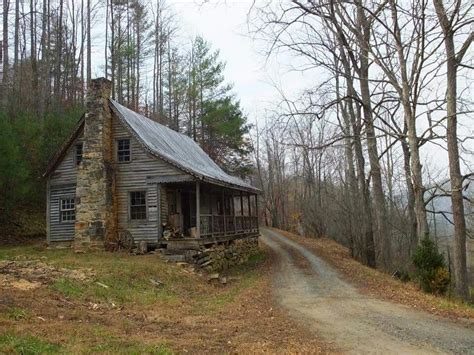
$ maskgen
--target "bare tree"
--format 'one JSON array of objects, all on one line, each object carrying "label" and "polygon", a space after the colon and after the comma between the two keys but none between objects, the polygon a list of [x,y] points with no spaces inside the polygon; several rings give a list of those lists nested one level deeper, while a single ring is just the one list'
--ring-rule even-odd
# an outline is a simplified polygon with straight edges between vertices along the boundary
[{"label": "bare tree", "polygon": [[2,82],[4,99],[6,96],[6,86],[8,85],[9,69],[9,34],[8,30],[9,30],[8,24],[9,10],[10,0],[3,0],[3,32],[2,45],[3,63],[2,61],[3,67],[3,75]]},{"label": "bare tree", "polygon": [[472,22],[472,19],[465,19],[473,5],[471,3],[467,9],[463,9],[461,0],[456,0],[452,8],[451,13],[448,13],[442,0],[433,0],[434,5],[439,22],[444,34],[444,40],[446,59],[446,76],[447,80],[446,99],[447,133],[447,141],[449,161],[449,171],[451,187],[451,196],[452,210],[454,225],[454,274],[456,294],[466,301],[469,297],[467,277],[466,252],[466,225],[462,192],[463,178],[461,174],[457,129],[457,121],[458,113],[457,102],[458,98],[457,93],[457,76],[458,68],[462,65],[462,61],[474,38],[474,33],[470,32],[460,49],[456,50],[455,41],[455,37],[458,31]]},{"label": "bare tree", "polygon": [[89,85],[91,78],[92,65],[91,58],[92,45],[91,40],[91,15],[92,17],[91,10],[91,0],[87,0],[87,18],[86,23],[87,23],[86,27],[87,37],[87,70],[86,68],[87,76],[86,74],[87,85]]}]

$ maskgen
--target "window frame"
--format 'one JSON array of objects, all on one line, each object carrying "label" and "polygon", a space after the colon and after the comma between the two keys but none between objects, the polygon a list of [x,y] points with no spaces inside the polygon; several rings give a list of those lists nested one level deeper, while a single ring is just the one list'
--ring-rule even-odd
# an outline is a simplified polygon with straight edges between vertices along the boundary
[{"label": "window frame", "polygon": [[[75,223],[76,219],[76,200],[75,196],[64,196],[59,198],[59,221],[60,223],[71,224]],[[74,206],[73,208],[69,208],[63,209],[63,201],[67,201],[65,200],[69,200],[73,202]],[[72,210],[74,217],[75,218],[71,219],[63,220],[63,212],[71,212]]]},{"label": "window frame", "polygon": [[[78,166],[82,163],[83,159],[83,152],[84,144],[83,142],[79,142],[74,145],[74,164],[76,168]],[[79,162],[78,159],[78,149],[79,145],[81,148],[81,155],[80,153],[81,158]]]},{"label": "window frame", "polygon": [[[117,163],[122,164],[126,164],[132,162],[132,142],[131,138],[127,137],[123,138],[117,138],[115,141],[115,155]],[[129,143],[129,160],[119,160],[119,147],[120,141],[128,141]]]},{"label": "window frame", "polygon": [[[147,221],[149,220],[148,203],[148,191],[145,189],[134,189],[132,190],[128,190],[127,195],[128,193],[128,221],[132,223],[138,223],[142,222]],[[137,205],[141,207],[144,206],[145,208],[145,218],[143,219],[132,219],[132,215],[131,211],[133,206],[132,207],[131,201],[132,203],[132,198],[131,194],[133,193],[137,193],[138,192],[144,193],[145,200],[145,204],[143,205]]]}]

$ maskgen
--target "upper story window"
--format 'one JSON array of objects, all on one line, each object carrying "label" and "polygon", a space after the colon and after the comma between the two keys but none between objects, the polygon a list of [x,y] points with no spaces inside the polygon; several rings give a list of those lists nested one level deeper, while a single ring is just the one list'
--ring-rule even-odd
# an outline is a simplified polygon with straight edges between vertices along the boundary
[{"label": "upper story window", "polygon": [[131,191],[130,194],[130,220],[147,220],[146,195],[146,191]]},{"label": "upper story window", "polygon": [[75,165],[77,166],[82,162],[83,154],[83,144],[81,143],[75,145]]},{"label": "upper story window", "polygon": [[117,141],[117,161],[120,162],[127,162],[131,161],[131,154],[130,139],[121,139]]},{"label": "upper story window", "polygon": [[66,198],[60,200],[60,221],[63,222],[71,222],[75,221],[75,199],[73,198]]}]

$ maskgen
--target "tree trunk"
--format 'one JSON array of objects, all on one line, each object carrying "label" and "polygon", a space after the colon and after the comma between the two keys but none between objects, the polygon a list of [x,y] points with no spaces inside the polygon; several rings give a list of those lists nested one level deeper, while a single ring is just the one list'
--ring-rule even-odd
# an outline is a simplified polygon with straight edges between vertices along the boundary
[{"label": "tree trunk", "polygon": [[417,225],[417,221],[415,213],[415,199],[412,181],[411,177],[410,162],[410,152],[408,144],[405,140],[401,140],[404,161],[404,165],[405,181],[407,189],[407,209],[408,225],[408,232],[410,243],[410,255],[418,243]]},{"label": "tree trunk", "polygon": [[135,104],[135,108],[137,111],[139,107],[140,93],[140,70],[141,52],[142,48],[141,47],[141,24],[137,21],[136,28],[136,87]]},{"label": "tree trunk", "polygon": [[448,19],[442,0],[433,0],[438,18],[444,33],[444,41],[446,52],[447,84],[446,98],[447,110],[447,140],[450,178],[451,186],[451,198],[454,228],[454,235],[453,250],[454,258],[453,262],[454,270],[455,291],[457,296],[465,300],[469,299],[466,257],[466,224],[464,210],[462,190],[462,177],[460,169],[459,154],[457,131],[457,67],[463,56],[457,58],[454,41],[454,30],[451,23]]},{"label": "tree trunk", "polygon": [[9,71],[9,48],[8,39],[9,41],[8,22],[9,8],[10,0],[3,0],[3,35],[2,44],[3,64],[2,93],[3,99],[5,106],[7,101],[7,90]]},{"label": "tree trunk", "polygon": [[[371,267],[376,267],[375,245],[374,238],[372,216],[372,207],[370,201],[370,193],[365,175],[365,162],[361,139],[361,124],[360,109],[354,110],[354,100],[348,100],[348,107],[349,117],[352,128],[357,170],[357,176],[359,189],[362,199],[361,219],[363,222],[363,229],[364,239],[363,244],[365,264]],[[346,80],[348,93],[348,97],[356,97],[357,95],[354,85],[354,81],[351,72],[350,64],[345,52],[344,46],[340,44],[341,61],[344,67],[344,73]]]},{"label": "tree trunk", "polygon": [[[413,89],[410,84],[407,68],[405,48],[402,41],[401,32],[398,23],[398,10],[394,0],[389,1],[394,29],[393,34],[395,40],[401,81],[400,85],[396,82],[393,83],[399,94],[403,107],[405,124],[408,131],[408,142],[410,150],[410,161],[412,184],[414,195],[414,206],[417,223],[417,238],[421,239],[429,237],[429,231],[427,219],[426,210],[424,199],[424,191],[421,160],[420,162],[419,143],[416,130],[416,100],[411,98],[411,93]],[[421,52],[425,49],[421,47]]]},{"label": "tree trunk", "polygon": [[30,3],[30,44],[31,58],[32,80],[32,92],[34,111],[38,117],[39,109],[39,103],[38,78],[38,74],[36,52],[36,14],[35,1],[31,0]]},{"label": "tree trunk", "polygon": [[87,87],[89,87],[89,84],[91,80],[91,0],[87,0],[87,30],[87,62],[86,73]]},{"label": "tree trunk", "polygon": [[370,25],[367,20],[364,8],[361,3],[357,3],[357,20],[362,32],[363,40],[359,40],[360,60],[359,76],[361,95],[361,99],[363,103],[363,111],[366,130],[368,153],[371,171],[372,186],[374,199],[378,247],[377,255],[382,264],[385,269],[390,269],[391,265],[391,240],[386,227],[386,203],[383,188],[380,164],[372,110],[370,90],[369,87],[369,52],[367,45],[370,39]]},{"label": "tree trunk", "polygon": [[110,41],[111,59],[111,80],[113,84],[112,87],[112,98],[115,99],[116,95],[116,85],[117,83],[115,82],[116,76],[116,72],[115,74],[116,68],[115,48],[116,44],[115,31],[115,24],[114,11],[113,0],[109,0],[110,2],[110,21],[111,37]]}]

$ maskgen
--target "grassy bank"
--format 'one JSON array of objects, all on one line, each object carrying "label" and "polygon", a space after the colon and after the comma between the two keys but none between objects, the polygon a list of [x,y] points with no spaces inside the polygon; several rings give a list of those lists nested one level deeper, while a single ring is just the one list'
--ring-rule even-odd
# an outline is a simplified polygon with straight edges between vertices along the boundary
[{"label": "grassy bank", "polygon": [[[230,271],[238,276],[230,285],[210,284],[206,279],[190,269],[167,263],[156,255],[136,256],[103,252],[87,254],[76,254],[70,250],[48,250],[38,244],[15,247],[5,247],[0,250],[0,259],[5,263],[11,261],[9,268],[16,267],[7,274],[9,280],[3,280],[4,286],[10,281],[16,282],[13,287],[5,287],[0,298],[0,352],[35,353],[67,353],[71,352],[90,353],[96,352],[125,353],[166,353],[171,352],[167,336],[160,336],[159,328],[173,328],[172,320],[177,313],[183,316],[207,316],[224,308],[246,289],[251,288],[257,280],[257,269],[264,261],[264,254],[254,255],[247,264]],[[143,329],[144,324],[151,328],[149,333],[156,333],[149,337],[143,336],[148,330]],[[20,285],[35,285],[33,290]]]},{"label": "grassy bank", "polygon": [[22,246],[8,246],[0,248],[0,353],[41,354],[69,353],[140,354],[150,353],[157,354],[192,352],[228,353],[273,352],[281,350],[291,352],[302,351],[323,352],[324,348],[313,336],[293,323],[284,312],[275,308],[271,294],[271,275],[273,262],[266,249],[254,255],[245,264],[228,271],[226,284],[208,278],[189,267],[166,262],[157,255],[134,256],[126,254],[104,252],[77,254],[68,249],[48,251],[43,245],[30,243]]}]

